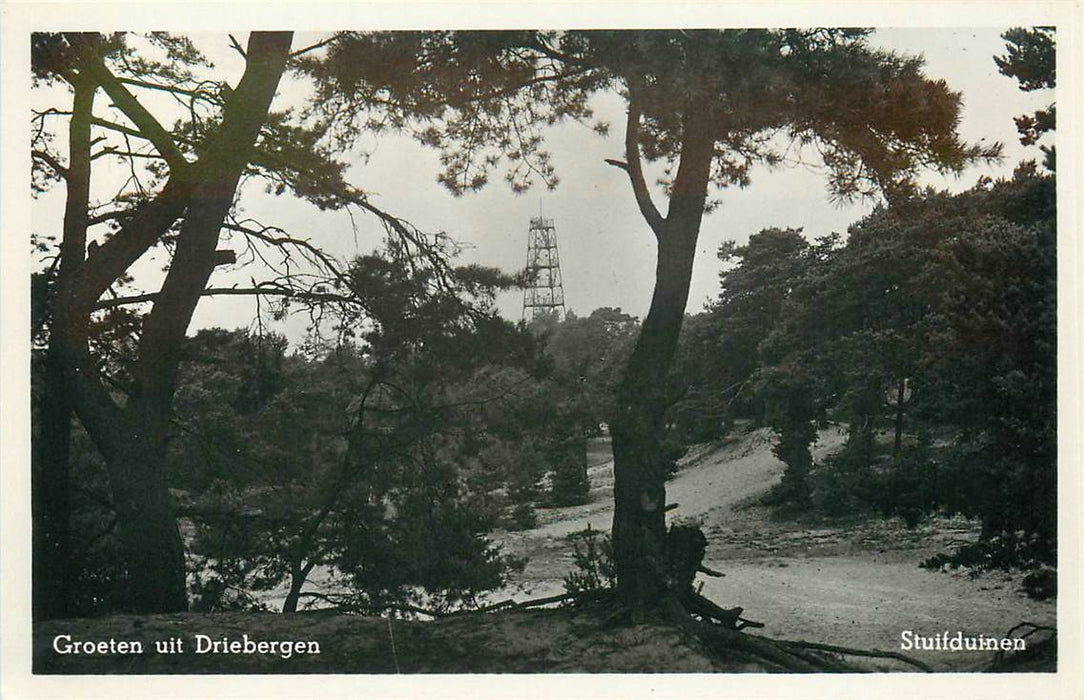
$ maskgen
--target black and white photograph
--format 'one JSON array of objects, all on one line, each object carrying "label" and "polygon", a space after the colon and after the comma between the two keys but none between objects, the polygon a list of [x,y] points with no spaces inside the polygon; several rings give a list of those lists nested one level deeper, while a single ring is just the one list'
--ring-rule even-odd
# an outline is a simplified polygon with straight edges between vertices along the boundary
[{"label": "black and white photograph", "polygon": [[437,3],[180,5],[4,4],[2,237],[3,697],[17,700],[58,697],[899,697],[1082,698],[1079,283],[1081,3],[901,2],[883,3],[513,4]]}]

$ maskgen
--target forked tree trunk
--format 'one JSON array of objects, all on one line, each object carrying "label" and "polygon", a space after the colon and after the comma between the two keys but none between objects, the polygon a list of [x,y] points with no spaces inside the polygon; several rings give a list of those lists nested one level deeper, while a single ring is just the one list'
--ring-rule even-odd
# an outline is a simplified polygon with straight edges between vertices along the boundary
[{"label": "forked tree trunk", "polygon": [[303,587],[309,575],[315,567],[315,560],[311,560],[307,563],[303,565],[299,559],[291,563],[291,568],[290,587],[283,604],[282,613],[293,613],[297,611]]},{"label": "forked tree trunk", "polygon": [[628,168],[640,207],[656,236],[658,247],[655,286],[651,304],[618,388],[615,414],[611,421],[615,474],[613,536],[618,595],[626,605],[637,611],[679,599],[683,592],[671,588],[665,548],[665,482],[669,472],[661,450],[667,395],[667,385],[688,298],[697,241],[705,203],[713,143],[702,123],[692,116],[687,118],[679,169],[672,188],[668,215],[663,220],[650,202],[639,166],[636,142],[639,115],[630,104],[629,131],[626,136]]},{"label": "forked tree trunk", "polygon": [[[64,361],[66,386],[73,392],[78,415],[107,463],[129,583],[128,607],[142,613],[179,611],[187,608],[184,553],[165,479],[166,436],[182,342],[197,303],[215,265],[215,251],[223,219],[228,212],[285,67],[291,41],[290,32],[256,32],[250,36],[245,73],[225,106],[222,122],[206,141],[196,164],[184,164],[174,153],[170,179],[156,198],[144,206],[85,262],[76,276],[59,291],[55,320],[57,347]],[[143,324],[133,388],[124,407],[119,407],[103,381],[97,363],[89,349],[89,319],[99,295],[184,215],[168,273]],[[92,54],[88,51],[80,70],[96,78],[131,120],[147,133],[162,152],[177,151],[170,137]],[[82,207],[84,219],[88,200],[69,200],[69,206]],[[69,246],[67,226],[63,245]]]},{"label": "forked tree trunk", "polygon": [[291,576],[290,587],[287,595],[284,601],[282,611],[284,613],[296,613],[298,606],[301,592],[305,579],[300,575],[300,571],[295,571]]}]

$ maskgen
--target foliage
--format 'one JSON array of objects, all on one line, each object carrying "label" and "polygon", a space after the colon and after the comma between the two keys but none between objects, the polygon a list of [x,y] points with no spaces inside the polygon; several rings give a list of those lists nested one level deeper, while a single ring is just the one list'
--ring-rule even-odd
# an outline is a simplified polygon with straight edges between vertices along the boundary
[{"label": "foliage", "polygon": [[[1007,55],[993,58],[1001,74],[1017,79],[1021,90],[1030,91],[1055,88],[1056,82],[1056,52],[1055,29],[1051,27],[1017,28],[1006,31],[1001,37],[1006,41]],[[1056,128],[1056,107],[1053,102],[1045,108],[1038,110],[1032,115],[1022,115],[1014,119],[1022,145],[1034,145],[1046,134]],[[1052,172],[1056,166],[1056,147],[1044,145],[1039,147],[1044,154],[1044,165]]]},{"label": "foliage", "polygon": [[612,536],[589,528],[585,530],[570,534],[567,538],[573,542],[573,553],[576,569],[564,577],[564,586],[567,593],[578,593],[613,588],[616,583],[616,572],[613,556]]},{"label": "foliage", "polygon": [[492,169],[505,162],[505,180],[518,192],[538,179],[552,186],[556,181],[543,138],[545,128],[568,118],[589,124],[593,116],[587,99],[594,92],[616,88],[635,100],[646,121],[639,133],[647,160],[664,160],[676,168],[681,153],[687,105],[695,105],[716,142],[711,177],[717,185],[747,185],[754,164],[780,165],[787,144],[817,148],[830,172],[829,184],[834,196],[846,198],[883,189],[905,191],[907,180],[923,166],[955,171],[968,161],[992,156],[999,150],[965,145],[953,133],[960,98],[941,82],[923,78],[920,59],[874,50],[866,43],[867,29],[773,30],[408,32],[342,33],[325,56],[306,58],[300,65],[320,86],[315,109],[331,131],[348,136],[360,130],[402,129],[442,153],[440,181],[456,194],[483,188]]},{"label": "foliage", "polygon": [[531,336],[496,317],[490,305],[492,287],[505,279],[477,269],[444,277],[441,286],[431,286],[431,271],[422,265],[392,264],[399,251],[359,256],[350,271],[354,294],[364,302],[368,314],[357,345],[340,345],[313,357],[287,356],[280,340],[214,330],[201,332],[191,341],[176,410],[187,414],[187,431],[173,440],[175,474],[200,495],[190,512],[197,520],[196,547],[208,570],[200,583],[205,591],[231,590],[250,595],[288,585],[287,611],[297,607],[308,575],[319,566],[347,592],[334,595],[337,604],[374,612],[389,606],[422,602],[439,609],[471,603],[478,592],[498,587],[518,562],[500,553],[483,536],[495,526],[502,506],[490,497],[497,491],[533,482],[530,463],[489,470],[486,464],[512,453],[523,432],[506,416],[524,411],[518,391],[531,384],[535,350]]},{"label": "foliage", "polygon": [[584,318],[571,313],[558,322],[536,322],[535,327],[553,364],[552,379],[564,388],[576,420],[588,436],[597,433],[599,425],[606,422],[613,410],[614,391],[639,326],[639,320],[617,309],[605,307],[596,309]]},{"label": "foliage", "polygon": [[559,507],[586,503],[590,486],[587,471],[587,437],[580,436],[568,440],[558,445],[550,452],[553,472],[549,500],[550,504]]},{"label": "foliage", "polygon": [[550,365],[544,392],[537,397],[538,404],[547,406],[541,440],[548,469],[552,472],[548,502],[556,507],[586,503],[590,485],[587,475],[586,449],[587,438],[596,436],[611,414],[619,371],[625,360],[638,325],[638,320],[616,309],[599,308],[585,318],[570,313],[562,320],[540,317],[532,321],[531,328],[539,337]]},{"label": "foliage", "polygon": [[722,435],[726,426],[736,417],[746,417],[758,422],[778,423],[784,417],[764,412],[781,402],[765,403],[768,391],[754,391],[758,381],[762,345],[778,321],[796,280],[806,273],[832,243],[828,241],[811,247],[797,229],[766,229],[751,236],[745,247],[727,241],[720,248],[716,257],[727,266],[720,272],[720,294],[705,312],[689,319],[683,332],[675,371],[686,390],[686,396],[670,410],[690,440],[711,439]]},{"label": "foliage", "polygon": [[[851,228],[848,242],[796,277],[784,310],[760,349],[759,388],[781,436],[775,452],[788,466],[776,500],[810,503],[833,514],[872,507],[915,523],[924,514],[941,511],[978,518],[983,523],[983,543],[1017,541],[1024,532],[1028,551],[1014,546],[1013,555],[1024,561],[1053,561],[1056,513],[1056,422],[1054,180],[1024,163],[1010,181],[985,182],[958,196],[934,193],[876,212]],[[807,453],[814,426],[825,414],[849,426],[844,450],[815,466]]]}]

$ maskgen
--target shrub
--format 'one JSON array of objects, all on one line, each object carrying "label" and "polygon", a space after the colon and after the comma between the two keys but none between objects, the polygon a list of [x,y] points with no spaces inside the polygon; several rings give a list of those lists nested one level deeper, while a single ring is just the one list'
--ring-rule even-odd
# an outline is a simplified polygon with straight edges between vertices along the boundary
[{"label": "shrub", "polygon": [[616,571],[614,565],[612,539],[610,535],[602,533],[588,526],[586,530],[570,534],[568,537],[573,543],[576,570],[564,576],[564,586],[567,593],[578,593],[613,588],[616,584]]}]

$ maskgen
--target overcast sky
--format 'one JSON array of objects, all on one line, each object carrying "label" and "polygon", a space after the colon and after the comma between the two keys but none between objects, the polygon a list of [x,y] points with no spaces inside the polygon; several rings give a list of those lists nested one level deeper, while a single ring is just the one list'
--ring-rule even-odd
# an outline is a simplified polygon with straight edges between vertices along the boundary
[{"label": "overcast sky", "polygon": [[[652,235],[637,211],[625,173],[603,163],[605,158],[623,158],[624,101],[615,95],[601,95],[593,102],[598,117],[611,123],[610,136],[602,137],[574,122],[549,130],[546,149],[552,153],[560,183],[554,192],[538,186],[524,194],[513,195],[497,172],[483,192],[454,197],[436,182],[438,154],[402,136],[368,137],[359,144],[369,155],[343,154],[352,165],[349,180],[372,194],[376,204],[428,231],[444,230],[466,245],[461,259],[516,271],[525,264],[529,219],[541,213],[555,221],[567,308],[582,316],[601,306],[618,307],[640,317],[646,312],[652,290],[655,249]],[[1009,176],[1020,159],[1041,157],[1037,147],[1020,147],[1012,118],[1050,103],[1053,94],[1020,92],[1014,81],[999,74],[991,57],[1005,53],[1000,29],[879,29],[871,40],[877,46],[926,57],[926,75],[943,79],[964,97],[960,132],[967,141],[1002,141],[1006,158],[1000,165],[979,165],[956,177],[925,176],[924,184],[957,191],[973,186],[981,175]],[[717,293],[719,264],[714,253],[725,240],[743,241],[764,227],[802,227],[809,238],[844,231],[872,209],[873,201],[836,206],[827,199],[823,173],[806,165],[774,170],[754,170],[751,187],[714,192],[722,205],[704,218],[688,310],[696,313]],[[374,219],[321,212],[292,198],[267,196],[258,186],[245,189],[240,203],[246,214],[318,243],[344,258],[378,246],[383,231]],[[250,325],[255,306],[250,298],[222,297],[201,300],[192,327]],[[226,36],[195,36],[217,65],[216,74],[235,82],[244,65],[228,48]],[[43,231],[62,209],[59,191],[42,200],[34,209],[35,230]],[[498,302],[503,315],[514,320],[521,318],[522,292],[504,294]],[[248,269],[238,272],[216,271],[212,285],[246,284],[254,272]],[[307,320],[296,319],[288,323],[287,334],[295,340],[301,337]],[[285,86],[275,107],[281,106],[296,94],[296,86]],[[109,183],[99,180],[97,196],[108,197]],[[665,201],[657,191],[655,200],[665,212]],[[295,49],[312,37],[298,36]]]}]

